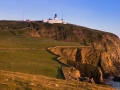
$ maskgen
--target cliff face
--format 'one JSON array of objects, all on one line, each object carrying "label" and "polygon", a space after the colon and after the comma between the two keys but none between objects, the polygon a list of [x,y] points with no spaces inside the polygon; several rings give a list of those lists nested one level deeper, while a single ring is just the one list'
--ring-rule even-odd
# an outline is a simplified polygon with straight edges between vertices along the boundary
[{"label": "cliff face", "polygon": [[35,23],[31,23],[31,27],[35,29],[36,29],[37,33],[38,31],[39,37],[55,38],[53,39],[59,40],[63,40],[67,41],[78,42],[84,45],[88,45],[94,48],[95,49],[106,52],[110,58],[112,60],[113,64],[117,66],[119,63],[120,65],[120,39],[115,35],[111,33],[95,30],[84,27],[72,25],[66,24],[68,25],[58,24],[48,24],[40,23],[42,24]]},{"label": "cliff face", "polygon": [[[59,57],[63,57],[68,58],[68,62],[67,60],[65,61],[64,62],[64,63],[74,67],[78,69],[79,69],[82,74],[81,75],[85,77],[94,78],[94,80],[98,83],[102,82],[103,81],[102,77],[104,76],[105,77],[112,75],[116,75],[118,71],[117,70],[109,56],[108,53],[107,53],[103,51],[97,50],[93,48],[89,47],[66,47],[56,46],[58,47],[53,47],[49,49],[49,50],[55,54],[61,56]],[[102,70],[102,74],[101,72]]]}]

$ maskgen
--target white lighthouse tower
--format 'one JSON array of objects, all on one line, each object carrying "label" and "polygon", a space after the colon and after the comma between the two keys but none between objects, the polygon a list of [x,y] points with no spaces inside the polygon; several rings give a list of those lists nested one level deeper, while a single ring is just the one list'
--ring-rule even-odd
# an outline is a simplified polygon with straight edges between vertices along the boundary
[{"label": "white lighthouse tower", "polygon": [[52,23],[50,24],[59,23],[66,24],[66,23],[63,19],[59,20],[58,21],[57,14],[55,14],[54,17],[54,19],[50,18],[47,20],[42,20],[43,23]]},{"label": "white lighthouse tower", "polygon": [[54,19],[55,20],[59,20],[57,18],[57,14],[55,14]]}]

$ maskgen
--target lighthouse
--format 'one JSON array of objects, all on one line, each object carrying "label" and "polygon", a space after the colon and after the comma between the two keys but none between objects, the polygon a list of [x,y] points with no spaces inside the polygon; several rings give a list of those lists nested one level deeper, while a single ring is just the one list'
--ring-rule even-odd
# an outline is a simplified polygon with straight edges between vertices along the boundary
[{"label": "lighthouse", "polygon": [[59,23],[66,24],[66,21],[62,20],[64,19],[58,20],[57,15],[56,13],[54,16],[54,19],[50,18],[47,20],[42,20],[43,23],[52,23],[50,24]]},{"label": "lighthouse", "polygon": [[54,19],[55,20],[57,20],[57,14],[55,14]]}]

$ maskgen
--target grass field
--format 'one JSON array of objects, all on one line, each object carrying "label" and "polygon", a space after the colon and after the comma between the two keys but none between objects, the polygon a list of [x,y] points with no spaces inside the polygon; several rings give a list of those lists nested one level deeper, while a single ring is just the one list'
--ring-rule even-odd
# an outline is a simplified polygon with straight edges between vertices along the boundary
[{"label": "grass field", "polygon": [[[60,63],[55,59],[58,57],[50,53],[46,50],[46,48],[54,46],[74,46],[81,45],[78,43],[74,43],[61,41],[57,41],[49,38],[37,38],[21,36],[16,36],[7,31],[0,31],[0,70],[5,70],[19,72],[34,74],[38,74],[46,76],[55,78],[59,78],[63,79],[64,78],[61,71],[61,67],[64,66],[64,65]],[[6,48],[8,50],[2,50],[2,48]],[[17,50],[14,48],[23,48],[18,50]],[[26,50],[26,49],[24,51],[24,48],[30,48],[30,49]],[[31,49],[31,48],[33,48],[36,50]],[[11,47],[12,49],[12,50],[10,49]]]},{"label": "grass field", "polygon": [[19,36],[15,36],[8,32],[9,31],[3,31],[5,32],[0,32],[0,48],[47,48],[53,46],[78,46],[81,44],[74,42],[69,42],[59,41],[49,38],[39,38],[29,37]]}]

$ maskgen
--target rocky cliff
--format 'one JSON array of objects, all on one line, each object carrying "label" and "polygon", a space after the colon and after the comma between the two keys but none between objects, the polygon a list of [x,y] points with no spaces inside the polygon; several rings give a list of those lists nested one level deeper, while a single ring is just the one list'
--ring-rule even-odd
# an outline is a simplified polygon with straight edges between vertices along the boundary
[{"label": "rocky cliff", "polygon": [[63,40],[67,41],[78,42],[85,45],[89,45],[93,47],[93,48],[101,51],[105,51],[109,56],[110,54],[110,57],[113,63],[116,65],[117,65],[119,61],[120,64],[120,41],[119,37],[118,37],[115,35],[111,33],[100,31],[84,27],[80,26],[73,25],[69,24],[64,25],[62,24],[55,24],[39,23],[31,23],[31,27],[35,29],[38,33],[40,37],[44,37],[53,38],[57,40]]},{"label": "rocky cliff", "polygon": [[111,33],[100,31],[84,27],[80,26],[73,25],[67,24],[66,25],[60,24],[55,24],[39,23],[31,23],[31,27],[35,29],[38,32],[40,37],[44,37],[53,38],[57,40],[63,40],[67,41],[78,42],[85,45],[89,45],[93,47],[95,49],[102,50],[100,51],[105,51],[109,54],[111,59],[112,59],[113,63],[116,64],[116,62],[120,62],[120,41],[119,37],[118,37],[115,35]]},{"label": "rocky cliff", "polygon": [[[118,72],[111,59],[110,60],[110,56],[104,51],[97,50],[93,48],[87,46],[85,47],[79,46],[81,47],[67,47],[55,46],[57,47],[52,47],[48,49],[51,51],[51,52],[64,58],[64,61],[59,59],[60,61],[73,67],[75,67],[75,68],[80,70],[82,78],[83,77],[87,77],[92,78],[98,83],[102,83],[103,81],[103,76],[106,77],[107,77],[111,75],[116,75]],[[66,58],[68,59],[65,59]]]}]

